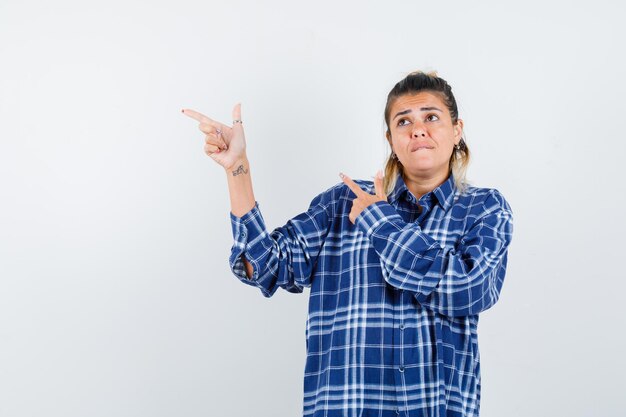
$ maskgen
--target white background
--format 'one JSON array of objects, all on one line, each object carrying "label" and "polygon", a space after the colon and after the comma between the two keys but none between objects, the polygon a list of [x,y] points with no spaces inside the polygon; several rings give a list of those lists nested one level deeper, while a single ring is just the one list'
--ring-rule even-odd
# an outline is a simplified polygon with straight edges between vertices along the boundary
[{"label": "white background", "polygon": [[203,153],[204,138],[196,122],[181,113],[182,108],[194,109],[229,124],[233,105],[241,101],[255,195],[269,228],[275,228],[306,209],[314,195],[341,181],[338,172],[370,181],[389,153],[383,135],[383,111],[388,90],[411,70],[435,70],[453,86],[473,159],[467,176],[475,186],[499,188],[511,205],[516,222],[507,275],[499,302],[481,315],[479,328],[482,380],[481,416],[623,416],[623,378],[625,370],[623,238],[625,234],[623,182],[625,73],[623,7],[618,1],[424,2],[254,1],[1,1],[0,16],[0,417],[252,416],[301,416],[307,295],[279,291],[270,299],[234,278],[227,263],[233,239],[229,218],[230,204],[224,170]]}]

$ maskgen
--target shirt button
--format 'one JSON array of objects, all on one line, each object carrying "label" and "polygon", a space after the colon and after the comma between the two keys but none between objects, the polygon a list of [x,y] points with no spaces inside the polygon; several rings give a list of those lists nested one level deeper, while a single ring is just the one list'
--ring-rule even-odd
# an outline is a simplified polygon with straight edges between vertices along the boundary
[{"label": "shirt button", "polygon": [[399,327],[400,330],[403,330],[404,328],[404,324],[400,324]]},{"label": "shirt button", "polygon": [[246,231],[244,230],[241,231],[241,236],[245,238],[246,236]]},{"label": "shirt button", "polygon": [[399,368],[400,373],[401,372],[404,372],[404,366],[401,365]]}]

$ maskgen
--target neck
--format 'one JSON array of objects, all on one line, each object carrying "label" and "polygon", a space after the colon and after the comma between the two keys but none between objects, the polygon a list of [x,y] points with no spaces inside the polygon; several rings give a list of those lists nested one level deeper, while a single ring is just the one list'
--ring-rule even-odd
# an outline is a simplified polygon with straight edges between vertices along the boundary
[{"label": "neck", "polygon": [[447,171],[442,173],[431,176],[423,176],[407,173],[405,172],[403,176],[404,181],[407,187],[418,200],[425,194],[433,190],[446,181],[449,175]]}]

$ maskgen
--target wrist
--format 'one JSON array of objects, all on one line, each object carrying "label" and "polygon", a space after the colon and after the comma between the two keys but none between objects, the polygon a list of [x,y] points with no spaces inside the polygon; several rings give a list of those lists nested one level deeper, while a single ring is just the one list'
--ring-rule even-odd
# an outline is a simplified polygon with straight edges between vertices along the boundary
[{"label": "wrist", "polygon": [[227,175],[233,172],[237,172],[239,170],[247,171],[249,168],[249,162],[247,156],[244,155],[236,160],[233,164],[228,167],[224,168]]}]

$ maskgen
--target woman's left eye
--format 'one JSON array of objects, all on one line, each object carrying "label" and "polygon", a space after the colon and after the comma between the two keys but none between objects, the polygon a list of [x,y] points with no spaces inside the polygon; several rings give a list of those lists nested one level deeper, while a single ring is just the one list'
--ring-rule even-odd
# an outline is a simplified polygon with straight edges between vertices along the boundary
[{"label": "woman's left eye", "polygon": [[439,120],[438,116],[435,114],[431,114],[427,116],[427,119],[431,117],[432,116],[436,117],[436,120]]}]

